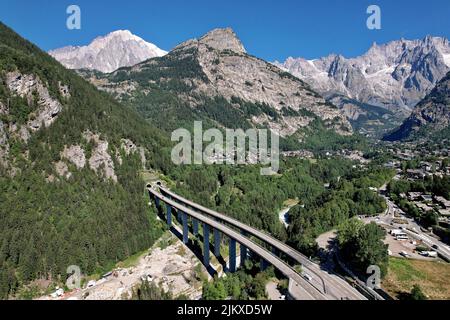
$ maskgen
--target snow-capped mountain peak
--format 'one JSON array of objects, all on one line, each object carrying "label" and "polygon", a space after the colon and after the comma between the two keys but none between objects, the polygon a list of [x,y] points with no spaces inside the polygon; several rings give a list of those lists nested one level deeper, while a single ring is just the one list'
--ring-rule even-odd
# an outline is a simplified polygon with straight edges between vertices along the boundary
[{"label": "snow-capped mountain peak", "polygon": [[106,35],[95,38],[88,46],[70,46],[50,51],[49,54],[69,69],[87,69],[96,70],[107,73],[114,71],[121,67],[130,66],[137,64],[148,59],[165,55],[167,52],[133,34],[128,30],[117,30]]},{"label": "snow-capped mountain peak", "polygon": [[301,79],[311,84],[314,89],[329,97],[338,94],[366,103],[390,109],[394,111],[401,110],[409,110],[427,94],[435,85],[450,69],[450,45],[447,38],[427,36],[420,40],[408,40],[402,39],[384,44],[373,43],[367,52],[359,57],[349,58],[333,54],[319,59],[311,60],[290,57],[283,63],[274,62],[274,64],[287,70]]}]

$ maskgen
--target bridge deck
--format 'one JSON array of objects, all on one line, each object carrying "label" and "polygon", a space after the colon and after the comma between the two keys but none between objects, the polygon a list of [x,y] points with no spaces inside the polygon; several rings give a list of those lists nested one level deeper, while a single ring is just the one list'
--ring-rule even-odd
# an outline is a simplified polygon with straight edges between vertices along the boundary
[{"label": "bridge deck", "polygon": [[338,276],[323,270],[316,264],[311,261],[305,256],[291,247],[271,236],[263,232],[245,224],[233,218],[200,205],[182,197],[159,185],[161,192],[171,197],[171,199],[175,200],[190,207],[198,210],[206,214],[238,228],[246,233],[264,241],[301,264],[304,269],[315,276],[314,281],[319,281],[316,285],[309,283],[310,284],[329,296],[334,299],[346,298],[360,300],[365,298],[362,294]]},{"label": "bridge deck", "polygon": [[204,223],[218,230],[229,237],[235,240],[271,264],[286,276],[287,278],[292,280],[299,284],[304,290],[305,295],[301,298],[305,299],[308,297],[313,300],[325,300],[326,298],[320,291],[313,287],[308,282],[286,263],[268,251],[231,228],[204,215],[166,197],[152,189],[148,188],[150,193],[165,203]]}]

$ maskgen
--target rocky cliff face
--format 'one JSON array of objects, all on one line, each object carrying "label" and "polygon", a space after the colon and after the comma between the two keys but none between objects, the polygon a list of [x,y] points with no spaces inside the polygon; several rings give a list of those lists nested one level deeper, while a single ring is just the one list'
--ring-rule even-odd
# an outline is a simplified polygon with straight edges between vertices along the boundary
[{"label": "rocky cliff face", "polygon": [[385,140],[401,140],[415,137],[417,135],[429,137],[436,133],[449,128],[450,122],[450,71],[424,99],[416,106],[411,114],[397,130],[385,137]]},{"label": "rocky cliff face", "polygon": [[[196,112],[211,114],[212,106],[205,105],[205,97],[209,99],[225,99],[228,103],[223,113],[235,112],[236,116],[247,120],[255,125],[267,124],[271,129],[277,129],[283,137],[291,135],[301,128],[307,126],[316,116],[324,121],[328,127],[343,135],[351,134],[352,130],[350,124],[339,110],[327,102],[302,81],[270,63],[247,54],[241,42],[232,30],[228,29],[215,29],[198,39],[192,39],[177,46],[165,57],[151,60],[127,69],[122,69],[104,77],[91,78],[92,82],[105,90],[115,93],[119,99],[139,102],[138,108],[150,103],[151,96],[157,90],[169,91],[184,103],[186,103]],[[266,111],[245,112],[242,106],[246,103],[256,104]],[[136,97],[143,92],[147,98],[144,102]],[[220,114],[212,120],[220,118]]]},{"label": "rocky cliff face", "polygon": [[[35,108],[35,110],[28,121],[25,130],[37,131],[43,126],[48,127],[55,121],[58,115],[62,110],[62,104],[57,100],[51,97],[48,90],[37,76],[32,74],[24,75],[16,71],[14,72],[9,72],[6,76],[6,83],[10,91],[14,94],[26,99],[29,105]],[[67,90],[67,97],[69,94]]]},{"label": "rocky cliff face", "polygon": [[[421,100],[450,69],[450,45],[447,39],[429,36],[421,40],[401,40],[382,45],[373,45],[366,54],[359,57],[348,59],[336,54],[314,60],[288,58],[284,63],[275,62],[275,64],[310,84],[316,90],[327,98],[337,95],[353,99],[359,102],[388,109],[399,115],[407,116],[415,105]],[[339,106],[343,106],[339,100],[333,100]]]},{"label": "rocky cliff face", "polygon": [[121,67],[131,66],[151,58],[165,55],[167,52],[148,42],[134,35],[129,30],[120,30],[111,33],[103,37],[99,37],[87,46],[75,47],[70,46],[50,51],[49,54],[69,69],[85,69],[96,70],[107,73],[116,70]]},{"label": "rocky cliff face", "polygon": [[423,98],[450,69],[450,45],[447,39],[428,36],[422,40],[404,40],[394,41],[384,45],[373,45],[366,54],[355,58],[347,59],[339,55],[331,55],[327,57],[315,60],[310,60],[289,58],[283,63],[274,63],[311,84],[313,88],[324,94],[339,93],[362,102],[387,108],[395,111],[400,108],[410,109]]}]

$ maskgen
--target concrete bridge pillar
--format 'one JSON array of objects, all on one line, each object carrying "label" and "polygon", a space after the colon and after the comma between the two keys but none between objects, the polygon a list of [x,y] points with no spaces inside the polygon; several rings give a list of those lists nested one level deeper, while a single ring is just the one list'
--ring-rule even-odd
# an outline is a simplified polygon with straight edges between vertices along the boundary
[{"label": "concrete bridge pillar", "polygon": [[195,236],[199,235],[198,234],[198,220],[194,218],[192,218],[193,230],[194,237]]},{"label": "concrete bridge pillar", "polygon": [[215,229],[214,230],[214,255],[217,257],[221,256],[220,255],[220,234],[219,230]]},{"label": "concrete bridge pillar", "polygon": [[186,213],[182,212],[181,215],[182,215],[183,229],[183,243],[186,244],[188,243],[189,238],[188,221],[188,217]]},{"label": "concrete bridge pillar", "polygon": [[155,203],[156,209],[158,209],[160,205],[160,199],[159,198],[155,196]]},{"label": "concrete bridge pillar", "polygon": [[172,207],[168,204],[166,205],[167,211],[167,222],[169,229],[172,225]]},{"label": "concrete bridge pillar", "polygon": [[267,261],[266,263],[265,259],[261,258],[260,263],[260,267],[261,271],[264,271],[267,267]]},{"label": "concrete bridge pillar", "polygon": [[235,272],[236,270],[236,240],[231,238],[230,237],[229,244],[229,271],[231,272]]},{"label": "concrete bridge pillar", "polygon": [[209,225],[208,225],[205,223],[203,223],[203,236],[204,254],[203,258],[204,260],[204,264],[207,268],[209,265],[209,258],[210,260],[209,251]]},{"label": "concrete bridge pillar", "polygon": [[278,248],[272,247],[271,251],[273,255],[277,256],[278,258],[279,253],[277,249]]}]

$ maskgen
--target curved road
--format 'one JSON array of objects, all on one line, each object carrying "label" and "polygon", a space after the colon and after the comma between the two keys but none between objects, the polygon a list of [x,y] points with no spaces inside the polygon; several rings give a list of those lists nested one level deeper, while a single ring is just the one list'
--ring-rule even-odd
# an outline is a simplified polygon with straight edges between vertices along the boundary
[{"label": "curved road", "polygon": [[291,282],[291,280],[300,285],[305,292],[302,296],[302,299],[320,300],[325,300],[327,299],[320,291],[313,287],[301,276],[292,268],[287,264],[266,250],[244,236],[229,227],[206,216],[166,197],[149,187],[148,190],[151,194],[172,207],[179,210],[200,221],[218,230],[229,237],[234,239],[239,243],[243,245],[271,264],[286,276]]},{"label": "curved road", "polygon": [[291,247],[271,236],[261,231],[251,227],[235,219],[195,203],[182,197],[159,185],[161,192],[182,203],[229,224],[243,230],[248,234],[260,239],[271,245],[273,247],[287,255],[299,263],[311,273],[315,275],[312,280],[317,282],[315,284],[308,282],[309,285],[313,285],[317,289],[326,294],[329,299],[347,299],[362,300],[366,299],[363,295],[344,280],[332,272],[322,270],[320,266],[312,262],[305,256]]}]

